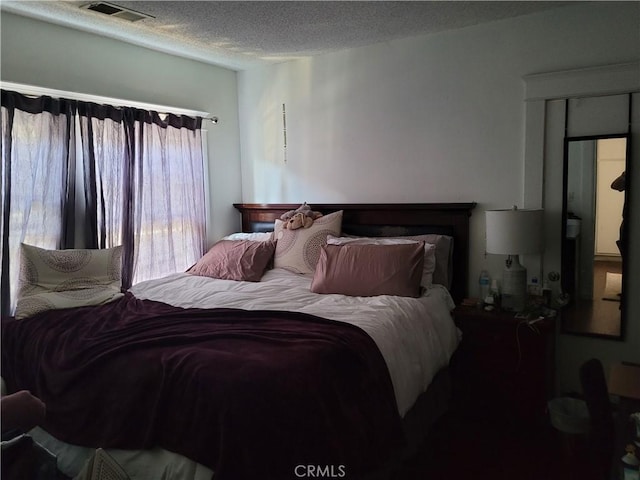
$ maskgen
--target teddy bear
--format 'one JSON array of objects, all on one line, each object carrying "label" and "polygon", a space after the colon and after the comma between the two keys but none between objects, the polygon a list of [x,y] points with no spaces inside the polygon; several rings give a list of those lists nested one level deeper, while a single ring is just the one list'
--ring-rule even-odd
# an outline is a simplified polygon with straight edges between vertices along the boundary
[{"label": "teddy bear", "polygon": [[306,216],[303,212],[298,212],[293,215],[290,219],[285,222],[284,227],[285,228],[290,230],[294,230],[300,228],[308,228],[313,224],[314,220],[310,217]]},{"label": "teddy bear", "polygon": [[317,211],[313,211],[309,205],[306,202],[296,209],[288,211],[281,215],[280,219],[285,222],[285,228],[289,229],[306,228],[312,225],[314,220],[322,216],[323,214]]}]

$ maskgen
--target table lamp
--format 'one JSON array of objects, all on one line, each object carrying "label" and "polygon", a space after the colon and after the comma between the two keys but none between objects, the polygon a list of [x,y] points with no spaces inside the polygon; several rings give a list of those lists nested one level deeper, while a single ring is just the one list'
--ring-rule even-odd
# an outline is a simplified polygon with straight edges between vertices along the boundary
[{"label": "table lamp", "polygon": [[518,209],[514,206],[512,210],[486,210],[486,253],[507,255],[502,281],[502,308],[509,311],[521,312],[525,308],[527,292],[527,271],[519,262],[519,255],[539,253],[542,247],[543,210]]}]

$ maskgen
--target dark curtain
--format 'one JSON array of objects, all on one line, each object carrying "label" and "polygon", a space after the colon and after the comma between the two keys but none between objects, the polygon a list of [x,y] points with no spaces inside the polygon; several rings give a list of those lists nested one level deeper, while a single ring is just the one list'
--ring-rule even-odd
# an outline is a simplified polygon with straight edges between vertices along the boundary
[{"label": "dark curtain", "polygon": [[[122,199],[125,182],[123,170],[127,156],[125,131],[123,120],[123,109],[93,103],[79,102],[78,108],[83,165],[84,207],[84,241],[86,248],[107,248],[120,245],[122,241],[121,207],[124,203]],[[105,203],[107,200],[114,203],[108,211]]]}]

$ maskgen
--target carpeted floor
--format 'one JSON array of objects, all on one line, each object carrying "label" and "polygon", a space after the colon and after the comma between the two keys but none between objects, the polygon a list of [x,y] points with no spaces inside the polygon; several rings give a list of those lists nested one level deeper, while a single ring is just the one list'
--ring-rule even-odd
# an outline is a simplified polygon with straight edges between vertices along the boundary
[{"label": "carpeted floor", "polygon": [[432,434],[419,451],[396,476],[396,480],[560,480],[576,479],[591,480],[590,474],[582,448],[582,439],[578,437],[564,437],[550,426],[534,431],[484,419],[470,419],[450,411],[435,426]]},{"label": "carpeted floor", "polygon": [[622,290],[622,273],[606,272],[604,292],[603,295],[603,300],[615,301],[620,302],[620,294]]}]

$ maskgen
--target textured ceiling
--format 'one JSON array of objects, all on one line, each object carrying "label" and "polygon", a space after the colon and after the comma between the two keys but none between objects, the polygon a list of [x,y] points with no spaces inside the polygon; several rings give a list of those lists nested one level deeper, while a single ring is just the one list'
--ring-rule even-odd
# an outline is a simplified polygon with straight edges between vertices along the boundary
[{"label": "textured ceiling", "polygon": [[93,2],[89,0],[25,1],[0,0],[2,10],[107,36],[150,48],[238,70],[262,64],[277,62],[418,35],[440,32],[565,6],[571,2],[517,1],[417,1],[411,2],[389,1],[346,1],[336,2],[314,1],[259,1],[247,2],[225,1],[115,1],[111,3],[156,17],[132,23],[78,7]]}]

